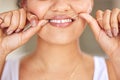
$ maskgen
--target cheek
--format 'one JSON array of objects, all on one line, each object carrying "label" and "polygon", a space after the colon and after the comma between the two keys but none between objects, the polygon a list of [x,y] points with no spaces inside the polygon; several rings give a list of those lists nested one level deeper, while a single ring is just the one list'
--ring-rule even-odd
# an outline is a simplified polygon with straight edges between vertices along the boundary
[{"label": "cheek", "polygon": [[46,4],[40,3],[35,4],[37,3],[33,4],[35,3],[30,3],[28,4],[27,5],[27,10],[35,15],[40,19],[43,19],[45,15],[49,8],[49,6],[46,2]]},{"label": "cheek", "polygon": [[72,8],[74,9],[76,13],[79,13],[83,12],[87,13],[85,12],[90,13],[92,10],[92,4],[91,0],[85,0],[87,1],[82,0],[80,1],[76,2],[78,1],[75,2],[75,1],[71,3]]}]

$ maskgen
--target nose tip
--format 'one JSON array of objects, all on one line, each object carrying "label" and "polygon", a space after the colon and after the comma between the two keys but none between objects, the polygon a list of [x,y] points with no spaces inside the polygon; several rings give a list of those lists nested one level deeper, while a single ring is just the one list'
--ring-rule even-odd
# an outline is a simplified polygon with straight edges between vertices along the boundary
[{"label": "nose tip", "polygon": [[63,0],[55,0],[57,1],[53,4],[52,9],[52,10],[58,12],[56,11],[61,12],[62,12],[70,10],[71,7],[70,6],[68,2]]}]

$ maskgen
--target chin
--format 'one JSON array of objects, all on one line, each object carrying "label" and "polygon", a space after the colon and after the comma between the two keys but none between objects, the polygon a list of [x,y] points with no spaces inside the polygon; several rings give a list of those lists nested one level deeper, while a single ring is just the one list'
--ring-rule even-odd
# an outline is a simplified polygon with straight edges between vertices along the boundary
[{"label": "chin", "polygon": [[41,38],[41,40],[51,44],[56,44],[63,45],[71,43],[78,40],[81,35],[83,32],[85,28],[85,22],[82,20],[77,20],[72,22],[72,20],[67,20],[65,21],[70,21],[69,25],[68,23],[66,23],[62,24],[64,23],[59,24],[61,23],[56,23],[58,22],[54,20],[52,21],[51,19],[51,23],[49,23],[41,29],[38,33],[39,38]]},{"label": "chin", "polygon": [[38,37],[39,35],[40,41],[44,42],[48,44],[59,45],[66,45],[72,43],[76,41],[78,41],[78,40],[80,36],[81,35],[76,34],[78,35],[65,34],[57,34],[53,36],[52,34],[51,37],[49,33],[49,35],[43,35],[39,34]]}]

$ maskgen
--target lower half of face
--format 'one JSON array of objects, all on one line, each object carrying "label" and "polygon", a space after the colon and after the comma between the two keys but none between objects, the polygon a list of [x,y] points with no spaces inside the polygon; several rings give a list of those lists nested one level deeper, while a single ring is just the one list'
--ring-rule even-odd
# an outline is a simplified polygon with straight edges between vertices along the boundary
[{"label": "lower half of face", "polygon": [[42,28],[38,33],[39,37],[43,40],[44,40],[49,43],[56,44],[67,44],[72,42],[78,40],[84,30],[85,26],[85,21],[79,18],[78,19],[71,21],[69,19],[67,23],[67,19],[66,22],[64,21],[62,22],[65,22],[65,23],[59,23],[59,20],[57,24],[57,21],[53,21],[52,24],[50,21],[43,27]]},{"label": "lower half of face", "polygon": [[42,28],[38,33],[38,34],[41,39],[50,43],[60,44],[64,44],[69,43],[78,39],[79,39],[80,36],[84,30],[85,26],[85,22],[86,23],[82,18],[78,17],[74,19],[72,19],[72,16],[67,15],[71,13],[72,13],[76,15],[76,14],[85,12],[87,13],[91,12],[89,10],[91,7],[91,0],[85,0],[87,1],[83,0],[44,0],[46,1],[42,0],[27,0],[27,7],[28,11],[29,11],[35,14],[40,20],[43,19],[47,19],[49,22],[43,27]]}]

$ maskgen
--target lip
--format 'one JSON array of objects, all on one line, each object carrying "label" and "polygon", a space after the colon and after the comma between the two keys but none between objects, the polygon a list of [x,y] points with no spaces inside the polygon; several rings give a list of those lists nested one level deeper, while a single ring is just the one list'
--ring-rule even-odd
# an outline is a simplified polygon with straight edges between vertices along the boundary
[{"label": "lip", "polygon": [[[58,16],[54,16],[48,19],[48,20],[51,26],[52,25],[53,27],[66,28],[64,27],[68,27],[76,20],[71,17],[63,15],[56,15]],[[60,21],[61,21],[61,22],[57,23],[58,22],[51,22],[51,20]],[[63,22],[62,22],[63,21],[65,21],[67,22]],[[67,20],[68,20],[68,22],[66,21]]]},{"label": "lip", "polygon": [[54,16],[48,19],[74,19],[72,17],[64,15],[57,15],[55,16]]}]

